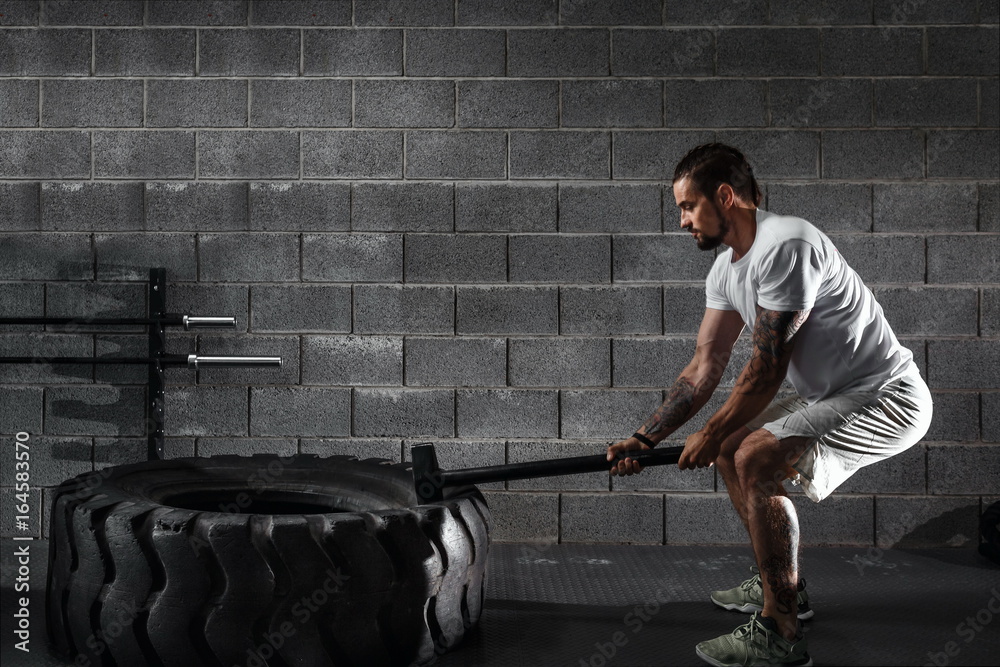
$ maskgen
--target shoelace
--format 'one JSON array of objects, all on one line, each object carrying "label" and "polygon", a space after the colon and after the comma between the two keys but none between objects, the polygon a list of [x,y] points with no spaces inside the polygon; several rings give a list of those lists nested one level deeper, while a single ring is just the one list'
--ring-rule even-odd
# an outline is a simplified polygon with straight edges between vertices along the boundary
[{"label": "shoelace", "polygon": [[771,633],[758,621],[758,614],[754,614],[749,622],[737,628],[733,633],[735,638],[746,643],[750,651],[758,658],[773,657],[774,648],[780,653],[779,657],[784,658],[790,653],[789,647],[783,646],[781,642],[772,641]]}]

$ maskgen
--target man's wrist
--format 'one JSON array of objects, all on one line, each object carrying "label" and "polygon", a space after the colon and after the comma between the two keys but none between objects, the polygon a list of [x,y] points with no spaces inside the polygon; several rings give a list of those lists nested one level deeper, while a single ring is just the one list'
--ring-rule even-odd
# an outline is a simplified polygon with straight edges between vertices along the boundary
[{"label": "man's wrist", "polygon": [[647,436],[637,431],[631,437],[635,439],[649,447],[654,448],[657,444]]}]

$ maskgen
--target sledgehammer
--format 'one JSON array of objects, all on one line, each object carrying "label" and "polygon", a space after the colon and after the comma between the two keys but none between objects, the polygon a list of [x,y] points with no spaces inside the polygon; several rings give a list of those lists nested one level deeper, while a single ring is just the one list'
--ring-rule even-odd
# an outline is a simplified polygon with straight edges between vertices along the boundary
[{"label": "sledgehammer", "polygon": [[[609,471],[613,463],[608,461],[606,453],[597,455],[525,462],[501,465],[443,471],[438,464],[433,444],[426,443],[413,446],[411,452],[415,489],[421,503],[442,501],[444,487],[458,486],[508,480],[554,476],[588,472]],[[618,454],[614,463],[630,457],[644,467],[677,463],[683,450],[683,446],[633,451]]]}]

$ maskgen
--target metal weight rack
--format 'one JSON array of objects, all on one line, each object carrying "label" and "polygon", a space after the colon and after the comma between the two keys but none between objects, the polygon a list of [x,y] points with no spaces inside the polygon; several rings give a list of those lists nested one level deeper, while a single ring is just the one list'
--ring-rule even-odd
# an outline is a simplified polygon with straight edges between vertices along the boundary
[{"label": "metal weight rack", "polygon": [[146,416],[149,427],[147,456],[149,460],[163,459],[165,399],[165,368],[181,366],[194,369],[216,367],[281,367],[282,357],[177,355],[166,353],[166,327],[182,327],[186,330],[197,329],[235,329],[236,317],[211,317],[183,315],[166,312],[166,268],[151,268],[148,288],[148,316],[140,318],[0,317],[0,325],[142,325],[148,327],[148,357],[0,357],[0,363],[23,364],[146,364],[149,368],[147,384]]}]

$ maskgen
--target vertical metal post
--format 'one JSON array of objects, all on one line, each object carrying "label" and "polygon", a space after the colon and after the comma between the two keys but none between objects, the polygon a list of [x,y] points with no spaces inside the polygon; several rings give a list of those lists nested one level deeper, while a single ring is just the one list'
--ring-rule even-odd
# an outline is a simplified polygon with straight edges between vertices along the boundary
[{"label": "vertical metal post", "polygon": [[[148,436],[148,445],[147,454],[148,460],[161,460],[164,454],[164,366],[158,361],[149,364],[146,425]],[[154,319],[162,318],[166,311],[166,268],[151,268],[149,284],[149,318]],[[149,347],[149,358],[154,359],[162,358],[165,354],[165,328],[161,320],[148,325]]]}]

